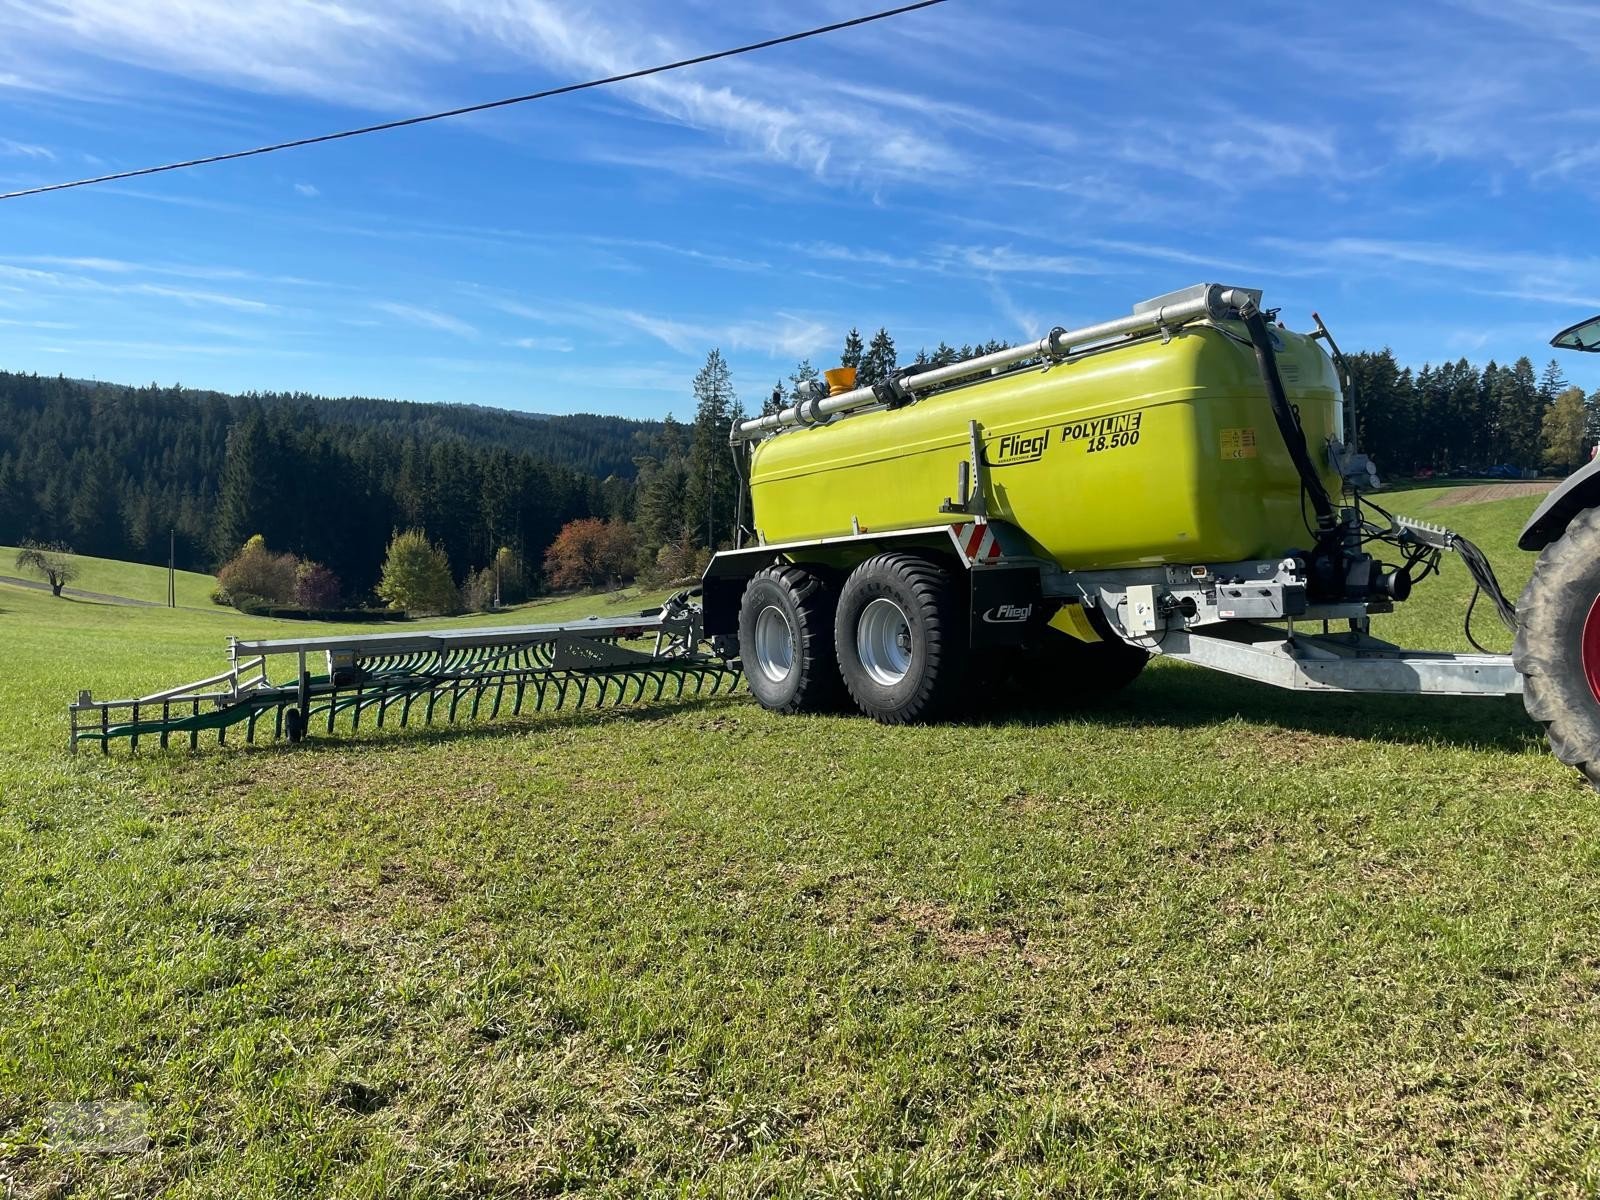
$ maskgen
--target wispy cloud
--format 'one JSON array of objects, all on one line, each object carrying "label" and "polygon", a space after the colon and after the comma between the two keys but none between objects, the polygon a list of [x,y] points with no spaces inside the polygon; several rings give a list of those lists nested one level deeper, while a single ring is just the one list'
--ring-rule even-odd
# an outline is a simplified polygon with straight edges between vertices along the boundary
[{"label": "wispy cloud", "polygon": [[1105,271],[1105,263],[1082,257],[1019,250],[1010,245],[977,245],[939,244],[913,252],[898,254],[871,247],[850,247],[828,242],[815,242],[790,247],[809,259],[853,264],[860,268],[874,267],[895,270],[985,278],[997,275],[1037,275],[1052,276],[1093,274]]},{"label": "wispy cloud", "polygon": [[57,156],[54,152],[45,146],[22,142],[8,138],[0,137],[0,155],[6,155],[48,161],[55,161]]},{"label": "wispy cloud", "polygon": [[472,338],[478,336],[478,330],[467,322],[449,314],[423,307],[399,302],[385,301],[372,302],[373,308],[395,318],[423,327],[450,333],[463,337]]},{"label": "wispy cloud", "polygon": [[581,329],[613,343],[627,344],[630,331],[644,335],[682,355],[698,357],[712,347],[754,351],[776,356],[800,357],[813,352],[833,339],[835,327],[817,317],[780,311],[766,318],[717,320],[668,315],[630,307],[581,302],[555,306],[540,306],[513,299],[488,297],[488,303],[506,314],[545,325]]},{"label": "wispy cloud", "polygon": [[127,295],[162,298],[176,301],[188,306],[221,307],[242,311],[259,312],[279,311],[279,306],[264,301],[206,289],[187,288],[147,282],[109,282],[85,276],[0,264],[0,280],[9,279],[31,287],[74,292],[86,292],[110,296]]},{"label": "wispy cloud", "polygon": [[310,199],[320,195],[320,189],[313,184],[305,182],[296,182],[293,186],[295,192]]},{"label": "wispy cloud", "polygon": [[[233,0],[193,0],[177,6],[157,0],[76,0],[71,4],[40,4],[27,0],[0,0],[0,20],[16,52],[6,67],[26,85],[31,70],[20,52],[29,47],[59,48],[159,71],[280,94],[317,95],[378,108],[418,105],[420,94],[410,80],[415,64],[440,59],[440,48],[426,33],[429,23],[395,8],[349,2],[322,3],[317,0],[280,0],[268,10]],[[100,86],[116,87],[115,81],[102,76]]]}]

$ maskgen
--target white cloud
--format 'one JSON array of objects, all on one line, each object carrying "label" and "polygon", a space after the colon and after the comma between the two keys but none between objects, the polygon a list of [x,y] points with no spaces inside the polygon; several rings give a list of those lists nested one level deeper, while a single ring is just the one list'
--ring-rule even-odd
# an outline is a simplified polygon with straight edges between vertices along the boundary
[{"label": "white cloud", "polygon": [[489,297],[488,303],[508,314],[547,325],[581,329],[614,343],[636,341],[629,332],[642,334],[684,356],[699,357],[712,347],[762,352],[775,357],[800,357],[811,353],[832,339],[834,327],[814,317],[778,311],[769,318],[753,319],[682,318],[626,307],[579,302],[557,307],[543,307],[516,300]]},{"label": "white cloud", "polygon": [[447,332],[464,337],[477,337],[478,331],[474,326],[454,316],[421,306],[389,301],[373,302],[372,307],[391,316],[419,326]]},{"label": "white cloud", "polygon": [[305,182],[296,182],[293,186],[295,191],[299,194],[306,197],[316,197],[320,195],[320,191],[315,185]]},{"label": "white cloud", "polygon": [[13,52],[8,68],[17,74],[29,70],[24,54],[41,47],[84,53],[171,74],[273,93],[316,96],[382,108],[417,105],[418,94],[409,80],[416,64],[440,57],[422,22],[396,8],[350,0],[277,0],[269,6],[231,0],[188,0],[180,5],[157,0],[73,0],[71,4],[0,0],[0,18]]},{"label": "white cloud", "polygon": [[278,306],[260,300],[204,289],[185,288],[146,282],[108,282],[90,277],[0,263],[0,279],[9,279],[32,287],[72,292],[82,292],[112,296],[136,295],[175,300],[189,306],[220,307],[253,312],[279,311]]},{"label": "white cloud", "polygon": [[522,337],[514,339],[507,344],[525,350],[561,353],[570,353],[576,348],[569,337],[551,337]]},{"label": "white cloud", "polygon": [[0,137],[0,155],[7,155],[49,161],[55,161],[57,156],[53,151],[44,146],[16,141],[8,138]]}]

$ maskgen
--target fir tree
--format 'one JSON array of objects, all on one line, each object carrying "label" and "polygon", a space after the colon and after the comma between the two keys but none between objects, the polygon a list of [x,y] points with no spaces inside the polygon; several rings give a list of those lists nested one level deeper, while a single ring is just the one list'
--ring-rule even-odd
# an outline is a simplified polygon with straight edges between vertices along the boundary
[{"label": "fir tree", "polygon": [[885,328],[879,328],[861,360],[857,380],[858,386],[869,386],[884,380],[893,375],[897,367],[895,344]]},{"label": "fir tree", "polygon": [[731,535],[735,519],[737,480],[728,446],[729,429],[738,409],[729,369],[719,350],[713,349],[692,383],[697,411],[692,429],[684,499],[685,517],[698,543],[714,550]]},{"label": "fir tree", "polygon": [[864,350],[864,343],[858,329],[852,327],[848,332],[845,339],[840,365],[844,367],[855,368],[859,371],[862,365]]},{"label": "fir tree", "polygon": [[789,377],[788,399],[791,404],[799,399],[802,385],[820,380],[820,372],[815,368],[808,357],[798,363],[795,370]]}]

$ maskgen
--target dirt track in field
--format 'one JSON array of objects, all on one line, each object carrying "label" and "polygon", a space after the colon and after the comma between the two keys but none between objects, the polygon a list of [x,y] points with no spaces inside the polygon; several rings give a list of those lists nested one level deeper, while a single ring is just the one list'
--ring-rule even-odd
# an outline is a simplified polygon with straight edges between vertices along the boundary
[{"label": "dirt track in field", "polygon": [[[63,591],[63,598],[87,600],[115,605],[145,607],[166,607],[157,602],[66,587]],[[36,590],[49,591],[49,585],[43,582],[7,576],[0,576],[0,584]]]},{"label": "dirt track in field", "polygon": [[1456,488],[1433,500],[1423,507],[1435,508],[1486,502],[1524,496],[1542,495],[1552,490],[1561,481],[1552,479],[1494,482]]}]

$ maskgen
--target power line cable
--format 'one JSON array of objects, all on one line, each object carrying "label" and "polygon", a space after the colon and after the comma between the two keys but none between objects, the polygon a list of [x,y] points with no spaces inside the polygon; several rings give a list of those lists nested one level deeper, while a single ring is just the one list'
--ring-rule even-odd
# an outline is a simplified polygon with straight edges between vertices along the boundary
[{"label": "power line cable", "polygon": [[244,150],[0,193],[0,201],[240,159],[427,123],[616,84],[754,52],[876,22],[942,4],[947,0],[919,0],[913,3],[798,32],[659,65],[541,91],[326,134],[286,141]]}]

